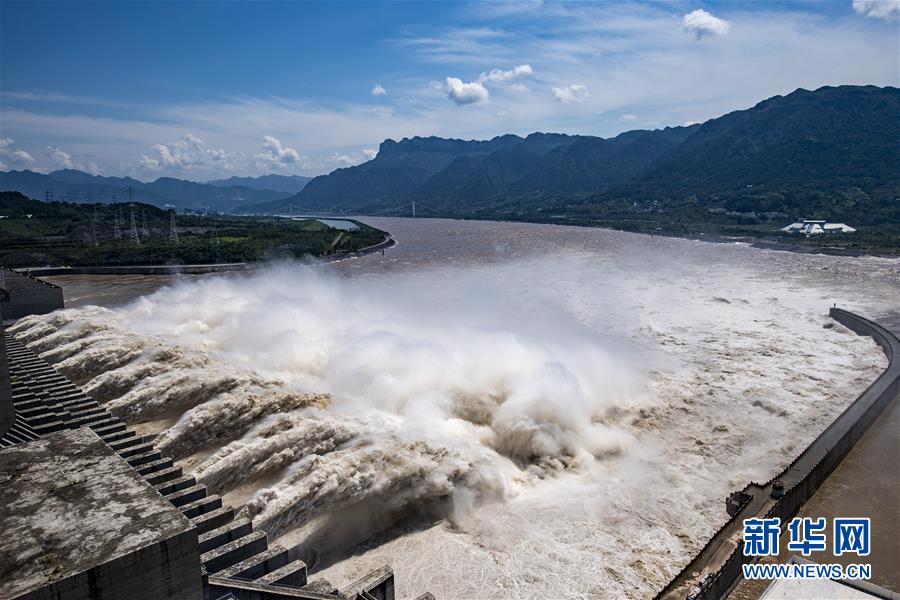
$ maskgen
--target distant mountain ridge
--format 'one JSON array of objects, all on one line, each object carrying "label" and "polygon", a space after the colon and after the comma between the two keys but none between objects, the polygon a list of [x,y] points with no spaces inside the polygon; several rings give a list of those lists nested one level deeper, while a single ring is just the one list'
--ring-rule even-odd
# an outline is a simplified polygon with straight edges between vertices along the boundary
[{"label": "distant mountain ridge", "polygon": [[233,176],[226,179],[213,180],[206,182],[210,185],[222,187],[229,187],[238,186],[261,190],[269,190],[288,193],[295,194],[302,190],[308,182],[312,180],[312,177],[293,175],[288,176],[276,174],[269,174],[256,177],[245,177]]},{"label": "distant mountain ridge", "polygon": [[238,212],[278,212],[291,205],[301,210],[367,214],[414,201],[444,214],[464,216],[502,216],[545,213],[579,205],[585,213],[608,211],[614,204],[620,212],[648,202],[700,215],[713,208],[729,211],[779,211],[793,215],[821,214],[846,215],[860,221],[900,221],[900,90],[894,87],[838,86],[809,91],[801,89],[697,125],[648,131],[629,131],[612,138],[536,133],[523,138],[509,134],[481,142],[428,137],[383,141],[374,160],[317,177],[293,197],[256,206],[240,206]]},{"label": "distant mountain ridge", "polygon": [[129,186],[135,202],[143,202],[161,207],[169,205],[182,209],[207,210],[228,212],[240,205],[272,201],[288,197],[292,192],[247,187],[235,185],[213,185],[167,177],[162,177],[152,182],[145,183],[129,177],[105,177],[71,169],[66,169],[43,174],[28,170],[0,172],[0,190],[17,191],[33,199],[44,200],[46,191],[51,190],[54,199],[76,202],[120,202],[129,200]]}]

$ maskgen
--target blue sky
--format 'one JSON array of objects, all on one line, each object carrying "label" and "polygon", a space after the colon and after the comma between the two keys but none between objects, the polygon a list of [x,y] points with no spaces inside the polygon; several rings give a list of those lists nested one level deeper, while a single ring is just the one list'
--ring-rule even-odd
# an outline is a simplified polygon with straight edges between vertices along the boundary
[{"label": "blue sky", "polygon": [[0,160],[4,169],[50,170],[69,166],[107,175],[131,175],[145,180],[165,175],[202,180],[237,174],[319,174],[370,159],[383,139],[419,135],[484,139],[508,132],[557,131],[608,136],[635,128],[653,128],[702,121],[794,89],[843,84],[899,85],[900,0],[837,0],[829,2],[693,2],[513,3],[199,2],[24,2],[0,1]]}]

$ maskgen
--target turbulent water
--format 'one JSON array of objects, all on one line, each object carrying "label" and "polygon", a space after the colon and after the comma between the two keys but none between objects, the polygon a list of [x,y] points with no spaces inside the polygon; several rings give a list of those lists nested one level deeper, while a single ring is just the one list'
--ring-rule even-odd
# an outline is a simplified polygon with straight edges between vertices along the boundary
[{"label": "turbulent water", "polygon": [[826,318],[832,302],[874,317],[898,309],[900,263],[888,259],[809,256],[596,230],[534,225],[387,219],[370,220],[395,234],[400,245],[380,255],[329,265],[278,264],[249,274],[185,279],[111,308],[90,305],[92,289],[109,301],[109,284],[91,277],[64,281],[85,306],[19,321],[12,331],[115,413],[142,430],[159,434],[157,445],[219,494],[338,586],[383,563],[393,564],[402,598],[428,590],[440,597],[645,597],[662,587],[725,519],[724,497],[750,480],[769,480],[798,453],[884,368],[884,357],[870,339],[858,337]]}]

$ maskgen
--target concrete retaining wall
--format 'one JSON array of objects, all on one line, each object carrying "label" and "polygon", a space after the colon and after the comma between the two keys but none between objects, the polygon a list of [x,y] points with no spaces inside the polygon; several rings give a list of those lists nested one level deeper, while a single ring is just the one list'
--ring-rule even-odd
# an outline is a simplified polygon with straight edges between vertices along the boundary
[{"label": "concrete retaining wall", "polygon": [[[743,519],[761,516],[757,511],[767,504],[774,480],[783,482],[785,490],[784,496],[771,504],[765,512],[766,517],[780,517],[783,525],[795,515],[800,507],[811,497],[889,404],[900,399],[900,340],[878,324],[842,309],[832,308],[829,316],[859,335],[871,336],[884,351],[889,361],[887,369],[824,431],[781,473],[765,484],[751,483],[742,490],[751,498],[713,537],[699,554],[656,597],[685,597],[686,583],[703,570],[733,536],[735,531],[740,531]],[[753,559],[744,555],[739,538],[734,548],[718,569],[701,586],[700,598],[724,598],[742,576],[742,564]]]},{"label": "concrete retaining wall", "polygon": [[21,596],[21,600],[119,600],[131,598],[178,599],[201,599],[203,594],[197,548],[197,531],[192,529],[179,535],[139,550],[54,583],[34,592]]},{"label": "concrete retaining wall", "polygon": [[45,314],[64,307],[63,293],[61,288],[38,279],[15,271],[0,267],[0,271],[2,271],[3,285],[9,296],[8,301],[2,302],[2,319],[17,319],[30,314]]}]

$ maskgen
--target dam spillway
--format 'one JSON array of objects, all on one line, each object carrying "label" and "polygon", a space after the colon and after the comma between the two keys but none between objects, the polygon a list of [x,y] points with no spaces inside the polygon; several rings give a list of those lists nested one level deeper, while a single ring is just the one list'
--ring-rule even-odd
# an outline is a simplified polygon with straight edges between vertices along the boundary
[{"label": "dam spillway", "polygon": [[[127,597],[234,599],[394,600],[393,570],[387,565],[340,589],[323,580],[308,581],[306,564],[275,543],[270,545],[265,531],[254,530],[248,519],[235,519],[234,510],[152,446],[154,436],[139,436],[4,330],[3,335],[4,382],[9,382],[9,399],[14,412],[13,424],[0,439],[0,469],[3,475],[1,523],[8,534],[0,544],[0,597],[72,600],[83,598],[110,600]],[[31,531],[43,532],[48,523],[63,523],[57,536],[38,540]],[[107,510],[110,503],[119,504],[131,520]],[[69,499],[60,499],[59,485],[76,490]],[[101,525],[111,520],[118,526],[111,530]],[[95,552],[83,552],[88,539]],[[111,539],[98,541],[98,531]],[[72,514],[82,514],[77,520],[66,520]]]}]

